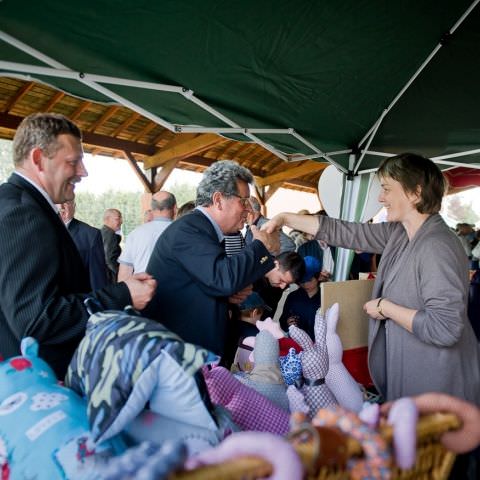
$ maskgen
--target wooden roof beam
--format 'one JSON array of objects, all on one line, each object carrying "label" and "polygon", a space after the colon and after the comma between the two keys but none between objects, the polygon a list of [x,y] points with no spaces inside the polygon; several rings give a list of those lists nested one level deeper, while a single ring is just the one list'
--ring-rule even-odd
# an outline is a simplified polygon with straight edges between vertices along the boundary
[{"label": "wooden roof beam", "polygon": [[121,133],[121,132],[127,128],[139,118],[140,118],[140,114],[135,112],[134,112],[112,133],[112,136],[115,137]]},{"label": "wooden roof beam", "polygon": [[55,95],[51,97],[51,98],[48,102],[43,108],[44,112],[49,112],[65,95],[65,93],[61,91],[57,91]]},{"label": "wooden roof beam", "polygon": [[161,189],[172,172],[179,162],[179,159],[173,158],[162,166],[161,170],[157,174],[154,179],[153,192],[157,192]]},{"label": "wooden roof beam", "polygon": [[104,113],[93,125],[89,127],[89,131],[91,132],[95,132],[95,130],[99,127],[115,114],[120,108],[119,106],[112,106],[104,112]]},{"label": "wooden roof beam", "polygon": [[[147,156],[153,156],[157,150],[154,146],[139,143],[110,137],[89,132],[83,132],[82,134],[84,143],[93,147],[102,147],[112,150],[123,151],[127,151]],[[0,127],[16,130],[23,119],[23,117],[13,115],[4,113],[0,113]]]},{"label": "wooden roof beam", "polygon": [[264,186],[274,184],[291,180],[312,173],[318,172],[323,170],[326,168],[327,164],[311,161],[309,161],[304,164],[281,172],[270,175],[264,178],[259,178],[258,181],[259,186]]},{"label": "wooden roof beam", "polygon": [[28,82],[20,88],[16,94],[9,100],[5,107],[4,112],[8,112],[13,108],[15,104],[23,98],[34,85],[34,83],[32,82]]},{"label": "wooden roof beam", "polygon": [[73,113],[74,114],[70,115],[70,119],[73,121],[75,121],[79,118],[82,113],[90,107],[92,103],[88,101],[84,102],[82,102]]},{"label": "wooden roof beam", "polygon": [[215,145],[229,140],[214,134],[203,134],[195,136],[197,134],[182,134],[178,135],[156,154],[144,160],[144,164],[145,168],[151,168],[155,166],[162,166],[174,158],[179,160],[196,155],[211,148]]},{"label": "wooden roof beam", "polygon": [[148,178],[147,178],[138,165],[138,164],[132,153],[127,151],[123,151],[124,156],[127,161],[130,165],[137,177],[143,185],[146,191],[153,194],[153,185]]}]

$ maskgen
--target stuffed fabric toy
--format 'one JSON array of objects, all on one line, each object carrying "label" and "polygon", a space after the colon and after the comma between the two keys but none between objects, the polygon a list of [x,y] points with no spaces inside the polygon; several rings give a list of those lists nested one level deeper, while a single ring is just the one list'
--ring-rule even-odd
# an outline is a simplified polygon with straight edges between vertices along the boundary
[{"label": "stuffed fabric toy", "polygon": [[215,431],[217,426],[212,415],[213,410],[203,378],[198,370],[204,365],[219,359],[205,349],[186,343],[159,323],[121,311],[107,311],[93,314],[88,321],[85,336],[75,353],[67,373],[66,384],[87,399],[87,411],[94,440],[107,439],[126,428],[128,424],[144,410],[148,402],[152,411],[172,420]]},{"label": "stuffed fabric toy", "polygon": [[158,446],[158,443],[144,442],[137,446],[129,449],[120,456],[110,459],[105,466],[99,469],[99,475],[98,480],[130,480],[134,479],[145,480],[167,480],[172,472],[179,469],[184,463],[187,457],[187,452],[185,446],[180,442],[167,441]]},{"label": "stuffed fabric toy", "polygon": [[268,432],[283,435],[287,433],[289,429],[289,413],[276,405],[258,392],[242,383],[223,367],[215,367],[209,370],[204,367],[203,372],[212,402],[223,406],[231,413],[233,421],[243,430],[247,430]]},{"label": "stuffed fabric toy", "polygon": [[[387,422],[393,429],[393,444],[396,463],[401,469],[409,469],[414,466],[416,459],[416,450],[417,434],[416,430],[418,418],[418,411],[414,400],[408,397],[404,397],[393,402],[388,413]],[[376,404],[365,403],[358,416],[365,423],[372,429],[378,427],[380,420],[380,406]]]},{"label": "stuffed fabric toy", "polygon": [[263,330],[258,333],[256,337],[254,351],[254,366],[251,372],[237,378],[246,385],[256,390],[281,408],[287,411],[289,408],[288,399],[286,395],[286,386],[280,371],[279,358],[279,346],[278,341],[268,330]]},{"label": "stuffed fabric toy", "polygon": [[100,444],[95,443],[90,433],[86,409],[86,402],[71,390],[59,385],[55,376],[48,364],[38,357],[38,344],[33,338],[27,337],[21,341],[22,356],[14,357],[0,363],[0,470],[2,480],[25,479],[45,480],[66,479],[80,479],[84,480],[98,478],[92,472],[102,460],[124,450],[124,444],[119,438]]},{"label": "stuffed fabric toy", "polygon": [[326,322],[318,309],[315,319],[314,331],[315,335],[315,345],[312,341],[307,333],[303,330],[293,325],[289,327],[290,336],[304,349],[301,355],[301,359],[303,375],[303,384],[300,389],[310,410],[309,414],[310,418],[314,417],[319,408],[323,408],[329,405],[336,404],[337,402],[333,394],[325,383],[325,378],[328,372],[329,365],[328,354],[326,344]]},{"label": "stuffed fabric toy", "polygon": [[329,363],[328,371],[325,378],[325,383],[333,394],[340,405],[348,409],[357,413],[362,409],[363,401],[363,394],[359,386],[348,371],[342,362],[343,349],[341,340],[336,331],[339,315],[339,304],[335,303],[326,311],[324,319],[327,325],[326,344],[328,353]]},{"label": "stuffed fabric toy", "polygon": [[286,385],[293,385],[298,382],[302,379],[302,371],[301,356],[297,354],[294,348],[290,348],[287,355],[279,357],[280,363],[280,367],[283,378]]},{"label": "stuffed fabric toy", "polygon": [[187,468],[194,468],[204,465],[218,464],[226,461],[245,456],[254,456],[263,458],[273,466],[273,474],[267,479],[276,480],[300,480],[304,478],[304,469],[301,461],[293,446],[284,439],[276,435],[260,432],[241,432],[233,434],[223,441],[218,447],[204,452],[198,456],[188,460],[186,464]]},{"label": "stuffed fabric toy", "polygon": [[145,442],[150,442],[160,444],[173,441],[180,442],[185,445],[189,457],[197,454],[206,449],[210,449],[220,443],[225,437],[233,432],[240,430],[238,426],[234,423],[229,412],[223,407],[219,405],[214,405],[215,417],[218,424],[218,429],[214,430],[177,421],[154,412],[147,410],[142,411],[139,416],[129,423],[124,431],[125,436],[129,443],[138,444]]}]

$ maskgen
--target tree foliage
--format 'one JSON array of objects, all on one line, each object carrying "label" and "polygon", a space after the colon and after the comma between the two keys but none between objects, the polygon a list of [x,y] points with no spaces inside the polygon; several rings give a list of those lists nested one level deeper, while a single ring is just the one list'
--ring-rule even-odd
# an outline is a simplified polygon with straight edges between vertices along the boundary
[{"label": "tree foliage", "polygon": [[480,215],[474,210],[471,200],[470,202],[462,200],[460,196],[456,195],[451,195],[445,199],[445,207],[447,215],[454,220],[459,223],[463,223],[476,224],[480,219]]}]

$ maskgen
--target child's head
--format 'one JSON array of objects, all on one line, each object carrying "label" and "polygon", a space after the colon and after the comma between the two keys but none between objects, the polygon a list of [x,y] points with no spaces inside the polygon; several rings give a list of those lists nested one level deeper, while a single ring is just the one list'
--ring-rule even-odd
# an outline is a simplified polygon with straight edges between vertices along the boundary
[{"label": "child's head", "polygon": [[239,306],[241,318],[244,321],[255,324],[257,320],[260,320],[265,310],[271,310],[262,298],[257,292],[252,292]]}]

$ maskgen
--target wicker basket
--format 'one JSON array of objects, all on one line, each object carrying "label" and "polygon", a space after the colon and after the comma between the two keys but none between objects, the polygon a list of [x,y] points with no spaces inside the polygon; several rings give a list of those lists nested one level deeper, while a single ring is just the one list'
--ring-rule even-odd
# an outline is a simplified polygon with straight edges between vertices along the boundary
[{"label": "wicker basket", "polygon": [[[397,466],[392,468],[392,479],[405,480],[446,480],[452,467],[455,455],[444,448],[439,441],[441,434],[459,427],[459,421],[455,415],[438,413],[420,417],[417,427],[417,460],[415,466],[409,470],[400,470]],[[315,430],[320,433],[320,438],[312,436],[302,443],[295,446],[306,469],[306,479],[311,480],[346,480],[350,478],[346,465],[346,461],[354,457],[361,457],[363,452],[358,442],[333,429],[324,427]],[[245,457],[220,464],[202,467],[194,470],[177,472],[171,478],[177,480],[250,480],[263,478],[272,474],[272,467],[267,461],[254,457]],[[392,438],[392,429],[387,426],[380,428],[380,433],[390,445]],[[324,446],[318,450],[318,445]]]}]

